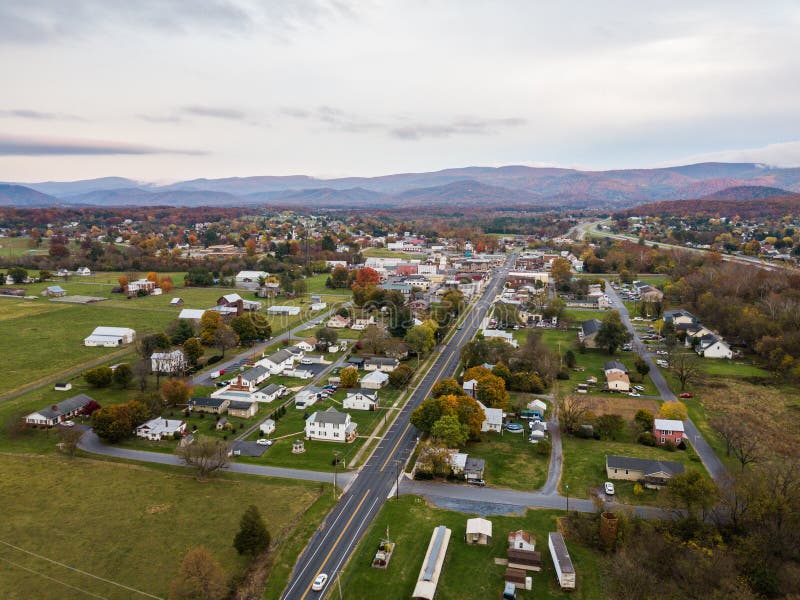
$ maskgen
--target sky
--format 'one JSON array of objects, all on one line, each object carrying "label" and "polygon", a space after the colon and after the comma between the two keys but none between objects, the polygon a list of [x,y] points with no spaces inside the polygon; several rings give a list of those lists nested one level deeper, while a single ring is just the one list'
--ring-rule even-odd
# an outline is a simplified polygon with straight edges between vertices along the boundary
[{"label": "sky", "polygon": [[199,177],[306,174],[320,177],[365,176],[466,166],[532,165],[592,169],[656,167],[708,160],[758,162],[779,166],[800,166],[800,7],[799,2],[675,1],[664,3],[625,1],[326,0],[3,0],[0,5],[0,180],[24,182],[122,176],[144,181],[167,182]]}]

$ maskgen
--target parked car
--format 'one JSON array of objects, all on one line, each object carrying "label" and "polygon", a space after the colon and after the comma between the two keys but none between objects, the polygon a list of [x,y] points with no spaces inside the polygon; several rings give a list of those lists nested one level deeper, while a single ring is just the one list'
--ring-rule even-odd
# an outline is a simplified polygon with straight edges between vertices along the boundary
[{"label": "parked car", "polygon": [[482,479],[471,479],[473,480],[468,480],[468,483],[482,487],[485,486],[485,481]]},{"label": "parked car", "polygon": [[75,422],[71,420],[66,420],[60,423],[60,425],[64,427],[73,427],[75,426]]},{"label": "parked car", "polygon": [[256,441],[257,445],[267,446],[271,446],[273,442],[270,440],[265,438],[261,438]]},{"label": "parked car", "polygon": [[312,585],[312,591],[321,591],[328,579],[328,575],[324,573],[320,573],[314,581]]},{"label": "parked car", "polygon": [[634,385],[633,388],[638,391],[642,392],[644,391],[644,387],[640,385]]},{"label": "parked car", "polygon": [[628,391],[628,395],[632,397],[639,397],[642,395],[637,391],[630,391],[629,393]]},{"label": "parked car", "polygon": [[615,495],[615,488],[613,483],[611,482],[605,482],[604,486],[604,490],[607,496],[608,495]]},{"label": "parked car", "polygon": [[679,395],[680,398],[693,398],[693,394],[692,393],[684,392]]},{"label": "parked car", "polygon": [[313,364],[313,361],[309,358],[302,358],[300,362],[301,364],[305,365],[309,365]]}]

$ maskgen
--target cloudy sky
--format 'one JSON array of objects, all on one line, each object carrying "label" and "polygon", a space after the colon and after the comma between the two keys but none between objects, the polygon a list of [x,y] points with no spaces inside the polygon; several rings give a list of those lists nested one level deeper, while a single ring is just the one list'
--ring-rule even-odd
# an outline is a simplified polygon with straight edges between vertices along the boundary
[{"label": "cloudy sky", "polygon": [[518,164],[571,166],[593,169],[658,166],[710,159],[800,166],[800,4],[796,2],[688,2],[595,1],[362,0],[3,0],[0,4],[0,181],[64,180],[116,175],[151,181],[169,181],[189,178],[301,173],[324,177],[435,170],[455,166]]}]

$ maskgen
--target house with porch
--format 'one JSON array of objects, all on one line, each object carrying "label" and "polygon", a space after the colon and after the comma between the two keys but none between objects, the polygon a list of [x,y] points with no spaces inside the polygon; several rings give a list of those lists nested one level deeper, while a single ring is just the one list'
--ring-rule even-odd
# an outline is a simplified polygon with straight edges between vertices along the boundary
[{"label": "house with porch", "polygon": [[94,400],[86,394],[77,395],[27,415],[24,419],[26,424],[41,427],[52,427],[70,419],[81,413],[85,406]]},{"label": "house with porch", "polygon": [[306,421],[305,432],[306,438],[315,440],[326,441],[344,442],[348,443],[353,441],[357,434],[357,424],[352,421],[349,414],[340,412],[331,406],[328,410],[314,412]]},{"label": "house with porch", "polygon": [[378,391],[364,388],[357,388],[346,391],[348,392],[342,404],[343,409],[360,410],[366,410],[375,411],[378,405]]},{"label": "house with porch", "polygon": [[135,429],[136,436],[142,438],[155,441],[173,438],[176,433],[182,435],[185,433],[186,423],[180,420],[166,419],[159,417],[146,422]]}]

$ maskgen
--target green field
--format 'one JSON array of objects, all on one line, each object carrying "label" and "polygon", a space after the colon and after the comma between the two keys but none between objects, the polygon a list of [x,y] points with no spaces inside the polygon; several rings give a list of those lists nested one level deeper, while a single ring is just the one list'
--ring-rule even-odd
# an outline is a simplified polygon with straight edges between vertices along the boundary
[{"label": "green field", "polygon": [[[46,561],[50,559],[163,598],[176,574],[182,554],[198,544],[209,548],[229,576],[242,572],[246,562],[232,548],[232,540],[246,505],[257,504],[278,547],[282,570],[267,588],[285,586],[287,558],[279,552],[308,507],[317,502],[310,515],[316,523],[330,503],[328,494],[319,499],[320,484],[261,479],[225,474],[206,483],[198,483],[187,469],[165,467],[153,468],[137,465],[58,456],[0,456],[0,471],[3,477],[3,492],[0,496],[0,509],[6,517],[0,521],[0,539],[44,558],[38,558],[0,544],[0,587],[4,599],[57,599],[87,596],[74,588],[111,599],[133,597],[131,592]],[[307,539],[311,526],[303,524],[301,540]]]},{"label": "green field", "polygon": [[47,254],[48,250],[48,245],[44,241],[40,247],[30,247],[31,238],[25,237],[0,237],[0,258],[6,259],[10,259],[30,254]]},{"label": "green field", "polygon": [[527,431],[517,434],[507,432],[499,433],[485,433],[481,435],[481,442],[470,442],[464,451],[471,457],[484,459],[486,463],[484,479],[489,485],[527,491],[532,491],[541,487],[546,479],[550,456],[541,456],[535,453],[535,446],[527,441]]},{"label": "green field", "polygon": [[[507,532],[524,529],[536,536],[536,551],[541,551],[544,565],[542,572],[534,573],[532,591],[517,590],[518,600],[571,598],[585,600],[606,598],[600,568],[601,554],[568,540],[568,547],[577,575],[577,590],[565,593],[559,589],[547,546],[547,533],[556,530],[556,519],[560,513],[553,511],[529,511],[523,516],[488,516],[493,525],[493,542],[487,546],[465,545],[464,538],[467,517],[475,516],[431,507],[418,497],[402,497],[387,502],[363,537],[342,577],[343,597],[399,600],[411,597],[428,544],[435,527],[444,524],[452,530],[450,541],[436,595],[437,600],[481,600],[501,597],[506,566],[495,564],[494,558],[506,558]],[[371,561],[379,543],[384,537],[388,526],[390,539],[397,544],[387,570],[372,568]]]}]

